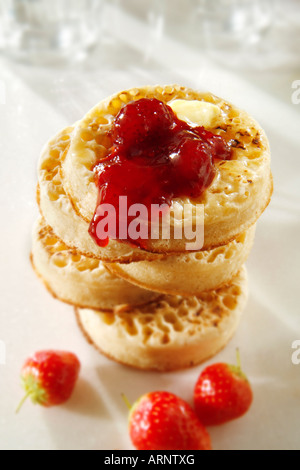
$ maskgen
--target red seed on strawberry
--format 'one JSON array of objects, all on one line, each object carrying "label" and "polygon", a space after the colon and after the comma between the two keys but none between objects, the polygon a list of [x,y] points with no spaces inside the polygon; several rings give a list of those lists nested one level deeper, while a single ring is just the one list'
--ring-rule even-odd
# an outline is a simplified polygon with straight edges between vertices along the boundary
[{"label": "red seed on strawberry", "polygon": [[237,350],[238,365],[230,365],[223,363],[217,363],[206,368],[201,374],[196,384],[194,392],[194,404],[196,413],[199,419],[207,426],[214,425],[219,425],[238,418],[244,415],[249,409],[253,400],[253,395],[250,383],[241,368],[239,354]]},{"label": "red seed on strawberry", "polygon": [[17,413],[27,398],[30,397],[33,403],[46,407],[56,406],[66,402],[70,397],[77,381],[80,369],[80,363],[78,359],[73,353],[62,351],[41,351],[36,353],[27,359],[22,367],[21,374],[22,385],[26,393],[17,409]]},{"label": "red seed on strawberry", "polygon": [[133,406],[130,412],[129,419],[129,433],[133,444],[137,450],[211,450],[211,442],[210,437],[205,428],[198,419],[190,406],[183,400],[172,393],[161,391],[144,394]]}]

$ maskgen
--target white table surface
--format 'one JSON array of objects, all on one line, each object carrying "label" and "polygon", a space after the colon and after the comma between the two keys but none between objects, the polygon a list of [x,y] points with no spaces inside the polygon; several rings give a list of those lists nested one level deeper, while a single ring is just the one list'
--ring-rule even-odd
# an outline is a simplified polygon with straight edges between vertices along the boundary
[{"label": "white table surface", "polygon": [[[153,50],[149,47],[146,58],[141,24],[130,17],[124,17],[127,29],[131,31],[130,37],[123,31],[116,31],[116,41],[107,42],[100,51],[95,52],[87,63],[66,68],[47,69],[11,63],[5,58],[0,58],[0,79],[6,90],[6,104],[0,104],[0,206],[1,210],[0,253],[0,340],[6,345],[6,365],[0,365],[0,449],[132,449],[127,433],[127,411],[120,396],[123,391],[132,402],[143,393],[157,389],[169,390],[191,402],[193,386],[203,366],[175,373],[144,373],[118,365],[101,356],[85,342],[77,327],[72,308],[51,298],[33,272],[29,262],[32,225],[38,214],[35,201],[36,166],[40,150],[47,139],[63,127],[77,120],[94,104],[110,93],[133,86],[161,83],[180,83],[216,93],[252,113],[266,130],[272,148],[275,191],[271,204],[258,223],[255,245],[247,264],[250,282],[250,297],[238,332],[226,349],[210,362],[234,360],[236,347],[240,347],[244,367],[253,385],[255,399],[250,412],[243,418],[224,426],[210,429],[214,449],[299,449],[300,411],[300,365],[291,364],[292,342],[300,338],[299,283],[300,254],[298,245],[300,237],[299,181],[300,167],[300,107],[291,103],[292,81],[300,78],[300,71],[254,72],[231,72],[214,64],[193,49],[166,38]],[[81,377],[71,400],[64,406],[46,410],[27,403],[17,417],[13,411],[23,394],[19,383],[19,370],[28,353],[47,348],[67,349],[76,352],[82,363]]]}]

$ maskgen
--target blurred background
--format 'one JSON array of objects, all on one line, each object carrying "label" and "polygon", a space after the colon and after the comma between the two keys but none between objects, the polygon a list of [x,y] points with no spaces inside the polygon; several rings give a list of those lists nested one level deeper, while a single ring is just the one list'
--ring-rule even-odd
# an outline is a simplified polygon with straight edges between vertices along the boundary
[{"label": "blurred background", "polygon": [[144,25],[145,33],[139,39],[147,56],[160,43],[165,35],[209,55],[230,67],[266,69],[279,67],[283,65],[290,67],[298,66],[300,39],[300,0],[50,0],[0,0],[0,42],[2,53],[9,57],[31,63],[64,63],[87,57],[89,48],[103,48],[108,41],[120,41],[120,32],[129,37],[133,31],[125,25],[124,15],[130,15]]},{"label": "blurred background", "polygon": [[[289,100],[291,90],[286,88],[286,80],[292,81],[300,75],[300,0],[50,0],[0,0],[0,58],[3,62],[2,70],[8,69],[13,71],[37,90],[57,86],[57,80],[67,81],[76,88],[74,73],[78,79],[83,74],[81,82],[92,81],[97,75],[110,74],[111,92],[127,85],[127,81],[122,82],[122,76],[127,71],[128,85],[138,84],[139,78],[150,81],[175,82],[178,78],[174,70],[195,76],[210,64],[217,64],[221,70],[232,70],[235,74],[265,89],[273,88],[276,95]],[[82,109],[93,103],[89,100]],[[91,99],[98,99],[91,91]]]}]

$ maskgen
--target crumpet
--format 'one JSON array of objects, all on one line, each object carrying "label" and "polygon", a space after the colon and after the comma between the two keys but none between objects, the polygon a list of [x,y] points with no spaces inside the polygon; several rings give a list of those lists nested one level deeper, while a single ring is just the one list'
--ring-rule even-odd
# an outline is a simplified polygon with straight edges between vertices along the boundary
[{"label": "crumpet", "polygon": [[120,264],[114,263],[105,265],[111,273],[124,279],[138,286],[150,289],[160,293],[185,296],[199,296],[202,292],[218,288],[229,282],[245,262],[249,255],[254,242],[255,230],[255,225],[228,244],[210,250],[184,254],[168,256],[161,260],[155,261],[145,261],[135,262],[128,264]]},{"label": "crumpet", "polygon": [[43,219],[39,219],[33,230],[32,262],[34,269],[52,294],[58,299],[76,306],[104,310],[125,309],[141,305],[158,298],[158,294],[135,286],[109,273],[100,260],[86,257],[71,249],[58,239]]},{"label": "crumpet", "polygon": [[73,127],[69,127],[60,132],[52,139],[47,143],[43,150],[39,161],[38,170],[38,202],[41,213],[47,223],[53,230],[56,235],[68,246],[86,256],[109,262],[127,262],[145,260],[160,259],[162,255],[149,253],[145,251],[111,239],[106,247],[101,248],[96,244],[88,233],[89,225],[83,218],[79,216],[67,195],[64,186],[61,166],[64,159],[69,148],[73,132]]},{"label": "crumpet", "polygon": [[238,326],[247,298],[247,280],[246,271],[244,266],[229,284],[217,290],[202,294],[199,298],[193,297],[185,298],[177,296],[165,296],[140,308],[136,308],[127,312],[113,313],[98,312],[90,309],[77,309],[76,314],[79,326],[88,341],[92,344],[102,353],[112,359],[123,364],[145,370],[169,371],[194,366],[213,356],[223,348],[232,337]]},{"label": "crumpet", "polygon": [[[228,102],[209,93],[201,93],[178,85],[172,86],[142,87],[120,92],[99,103],[75,126],[70,145],[63,162],[64,186],[77,212],[87,223],[91,222],[97,204],[98,192],[93,171],[95,164],[106,158],[110,151],[111,143],[110,133],[114,119],[126,104],[144,98],[155,98],[171,106],[176,100],[181,105],[173,107],[182,120],[184,116],[183,102],[190,103],[201,102],[219,108],[219,113],[215,113],[209,126],[205,116],[206,129],[217,135],[222,136],[232,149],[232,159],[215,163],[216,174],[211,184],[198,199],[184,198],[173,199],[171,207],[171,223],[175,226],[178,222],[176,213],[182,215],[184,207],[187,211],[188,223],[195,228],[195,221],[192,216],[194,208],[200,204],[204,204],[204,241],[203,250],[226,244],[253,225],[269,203],[272,192],[272,178],[270,168],[270,151],[268,141],[264,132],[257,122],[245,112],[237,108]],[[172,233],[170,239],[149,239],[147,243],[147,251],[155,253],[185,253],[188,241],[184,236],[179,239],[172,238]],[[201,126],[201,112],[198,122],[193,124]],[[192,115],[197,117],[197,113],[193,110]]]}]

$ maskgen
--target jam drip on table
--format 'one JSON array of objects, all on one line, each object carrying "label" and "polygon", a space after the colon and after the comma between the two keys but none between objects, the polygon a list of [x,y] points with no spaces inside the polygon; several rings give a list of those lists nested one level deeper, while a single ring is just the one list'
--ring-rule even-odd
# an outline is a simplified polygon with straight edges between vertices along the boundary
[{"label": "jam drip on table", "polygon": [[[120,196],[127,196],[127,207],[137,203],[147,206],[149,217],[146,222],[150,224],[151,204],[165,204],[169,207],[173,198],[180,197],[198,198],[211,183],[215,175],[214,159],[227,160],[231,158],[231,149],[223,138],[208,131],[201,127],[193,127],[183,121],[178,119],[170,106],[156,99],[143,98],[125,105],[116,117],[111,131],[112,145],[110,152],[107,157],[95,166],[96,183],[99,190],[98,202],[94,217],[90,226],[89,233],[99,246],[106,246],[110,238],[118,239],[143,248],[147,248],[147,240],[140,238],[133,240],[127,232],[127,227],[136,216],[128,216],[120,210],[119,201]],[[107,234],[99,236],[98,224],[108,215],[104,210],[103,204],[110,204],[116,209],[116,227],[114,233],[109,232],[110,223],[106,226]]]}]

